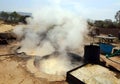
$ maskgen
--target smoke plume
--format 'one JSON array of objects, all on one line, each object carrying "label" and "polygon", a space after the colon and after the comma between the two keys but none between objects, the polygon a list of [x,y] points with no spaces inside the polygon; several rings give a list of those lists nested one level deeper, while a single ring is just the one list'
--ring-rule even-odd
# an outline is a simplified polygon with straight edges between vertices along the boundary
[{"label": "smoke plume", "polygon": [[[63,74],[61,75],[65,74],[65,72],[73,68],[73,66],[68,55],[66,54],[69,52],[71,52],[81,47],[83,44],[84,37],[87,33],[87,24],[86,20],[75,14],[61,9],[54,9],[49,8],[45,9],[41,9],[39,13],[33,13],[33,17],[28,19],[27,20],[28,24],[23,26],[20,25],[15,28],[14,32],[17,36],[19,38],[21,47],[18,51],[20,54],[20,52],[24,52],[28,55],[40,56],[41,58],[46,56],[49,55],[53,55],[50,57],[46,58],[42,60],[40,60],[40,65],[39,69],[44,72],[50,74],[56,74],[58,75]],[[60,53],[56,55],[52,54],[55,53],[55,52]]]}]

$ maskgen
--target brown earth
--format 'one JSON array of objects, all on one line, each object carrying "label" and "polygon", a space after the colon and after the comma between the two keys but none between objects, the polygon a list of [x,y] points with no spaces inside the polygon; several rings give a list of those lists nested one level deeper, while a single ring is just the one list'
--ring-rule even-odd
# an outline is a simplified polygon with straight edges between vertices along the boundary
[{"label": "brown earth", "polygon": [[[11,45],[6,45],[8,46],[0,46],[0,84],[68,84],[64,81],[49,81],[48,79],[44,78],[36,77],[33,73],[29,72],[26,68],[26,63],[27,61],[21,58],[14,55],[9,55],[5,56],[5,54],[10,54]],[[50,77],[48,74],[49,78],[50,78]]]},{"label": "brown earth", "polygon": [[4,24],[0,22],[0,33],[6,32],[11,30],[15,27],[13,26],[8,24]]},{"label": "brown earth", "polygon": [[[16,56],[17,55],[13,55],[3,56],[6,54],[10,54],[14,52],[11,52],[12,47],[18,44],[16,43],[12,43],[8,45],[2,46],[1,44],[0,47],[0,84],[69,84],[64,80],[66,79],[59,81],[57,80],[56,82],[55,79],[57,79],[57,76],[48,75],[44,74],[41,72],[37,73],[39,72],[35,69],[34,69],[31,71],[28,70],[28,68],[32,68],[33,66],[29,64],[31,61],[28,61],[28,59],[24,59]],[[14,29],[14,26],[9,25],[7,24],[3,24],[1,21],[0,23],[0,33],[3,32],[8,32]],[[95,40],[92,38],[86,37],[87,41],[86,43],[89,44],[95,42],[96,42],[96,38]],[[81,51],[82,50],[78,50],[76,52],[80,53],[82,52],[78,52]],[[51,77],[53,79],[51,80],[55,80],[54,81],[50,81]],[[38,74],[40,74],[40,76],[35,76]],[[26,65],[27,63],[28,63],[28,65]],[[41,76],[44,75],[44,77]],[[35,73],[32,73],[33,72]]]},{"label": "brown earth", "polygon": [[[16,45],[16,43],[11,43],[13,44],[6,45],[2,46],[4,45],[0,45],[0,84],[67,84],[67,82],[65,82],[65,78],[63,81],[49,81],[49,80],[45,78],[37,77],[32,73],[27,70],[26,67],[27,60],[25,60],[21,58],[14,55],[9,55],[5,56],[5,54],[10,54],[14,52],[11,52],[12,47]],[[8,32],[14,29],[14,26],[9,25],[7,24],[3,24],[1,21],[0,24],[0,32]],[[51,78],[50,76],[49,74],[49,78]]]}]

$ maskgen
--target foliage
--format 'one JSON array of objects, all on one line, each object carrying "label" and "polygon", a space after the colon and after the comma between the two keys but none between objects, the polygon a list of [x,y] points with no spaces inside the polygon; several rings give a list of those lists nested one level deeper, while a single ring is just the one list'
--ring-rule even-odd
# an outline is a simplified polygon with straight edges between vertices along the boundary
[{"label": "foliage", "polygon": [[120,23],[120,9],[116,14],[115,16],[116,22]]},{"label": "foliage", "polygon": [[10,22],[15,23],[19,22],[20,16],[18,13],[14,12],[12,12],[9,16],[9,18]]},{"label": "foliage", "polygon": [[103,28],[103,26],[104,22],[101,20],[96,20],[94,23],[95,27],[102,28]]},{"label": "foliage", "polygon": [[90,27],[93,26],[91,27],[104,28],[120,28],[120,10],[116,13],[115,17],[116,21],[112,22],[112,20],[111,19],[99,20],[91,21],[93,20],[88,19],[88,23]]},{"label": "foliage", "polygon": [[88,24],[88,25],[93,26],[94,26],[94,21],[89,19],[87,20]]},{"label": "foliage", "polygon": [[25,19],[27,18],[25,17],[29,17],[31,16],[26,16],[18,14],[16,11],[10,13],[2,11],[0,14],[0,20],[1,18],[4,22],[11,23],[17,23],[21,22],[26,23]]},{"label": "foliage", "polygon": [[113,20],[107,19],[103,21],[103,28],[114,28],[116,26],[114,26],[112,21]]},{"label": "foliage", "polygon": [[94,22],[95,26],[95,27],[102,28],[120,28],[120,23],[114,22],[111,21],[113,20],[107,19],[106,20],[102,21],[104,20],[97,20]]},{"label": "foliage", "polygon": [[9,16],[10,15],[6,12],[2,11],[0,14],[1,19],[3,19],[4,21],[8,21],[7,20]]}]

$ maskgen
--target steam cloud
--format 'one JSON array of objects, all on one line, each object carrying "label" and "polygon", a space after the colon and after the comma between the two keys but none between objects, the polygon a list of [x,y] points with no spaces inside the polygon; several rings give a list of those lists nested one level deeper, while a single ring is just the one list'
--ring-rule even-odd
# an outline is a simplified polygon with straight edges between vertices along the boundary
[{"label": "steam cloud", "polygon": [[24,52],[29,55],[33,55],[43,57],[47,55],[51,54],[55,52],[58,52],[59,54],[53,56],[48,58],[49,59],[44,59],[40,61],[40,70],[46,73],[51,74],[63,75],[67,71],[73,68],[69,57],[67,54],[67,52],[71,52],[79,48],[83,45],[83,41],[84,37],[87,33],[87,24],[86,20],[82,19],[81,17],[70,12],[65,11],[60,9],[52,9],[48,8],[42,10],[38,13],[33,14],[33,16],[34,17],[27,19],[28,24],[23,26],[24,25],[20,25],[15,28],[14,32],[21,41],[21,48],[17,51],[20,52]]}]

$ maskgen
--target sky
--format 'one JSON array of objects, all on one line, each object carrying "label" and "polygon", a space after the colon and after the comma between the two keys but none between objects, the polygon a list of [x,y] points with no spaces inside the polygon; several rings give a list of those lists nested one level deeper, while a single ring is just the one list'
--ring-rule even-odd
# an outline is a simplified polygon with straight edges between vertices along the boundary
[{"label": "sky", "polygon": [[47,7],[56,8],[58,7],[63,9],[66,10],[73,12],[85,18],[95,20],[103,20],[108,19],[115,20],[114,17],[116,13],[116,12],[120,10],[120,0],[0,0],[0,11],[6,11],[13,12],[11,11],[23,12],[28,12],[39,11],[43,8]]}]

